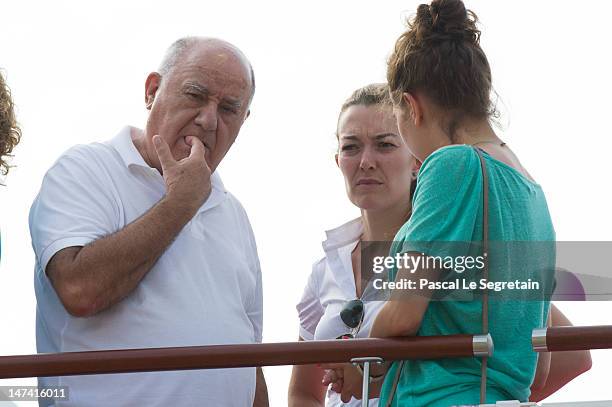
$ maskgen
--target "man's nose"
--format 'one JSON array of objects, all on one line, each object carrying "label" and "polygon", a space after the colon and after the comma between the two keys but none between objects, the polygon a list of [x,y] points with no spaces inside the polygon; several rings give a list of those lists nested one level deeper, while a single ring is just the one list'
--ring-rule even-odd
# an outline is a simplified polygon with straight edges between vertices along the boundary
[{"label": "man's nose", "polygon": [[200,108],[197,116],[195,119],[195,124],[201,127],[205,131],[216,131],[217,127],[218,113],[217,104],[210,101],[204,105]]}]

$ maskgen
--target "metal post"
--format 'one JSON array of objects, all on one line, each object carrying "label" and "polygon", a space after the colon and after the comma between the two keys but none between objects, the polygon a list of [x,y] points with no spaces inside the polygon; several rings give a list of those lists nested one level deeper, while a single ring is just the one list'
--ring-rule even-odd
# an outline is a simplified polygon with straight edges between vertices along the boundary
[{"label": "metal post", "polygon": [[351,363],[357,366],[363,362],[362,375],[363,373],[362,388],[362,407],[369,407],[369,394],[370,372],[370,363],[375,362],[373,363],[381,364],[383,363],[383,359],[379,357],[364,357],[360,358],[355,358],[351,359]]},{"label": "metal post", "polygon": [[363,368],[362,392],[362,407],[368,407],[369,405],[369,389],[370,371],[369,373],[370,367],[370,362],[365,360]]}]

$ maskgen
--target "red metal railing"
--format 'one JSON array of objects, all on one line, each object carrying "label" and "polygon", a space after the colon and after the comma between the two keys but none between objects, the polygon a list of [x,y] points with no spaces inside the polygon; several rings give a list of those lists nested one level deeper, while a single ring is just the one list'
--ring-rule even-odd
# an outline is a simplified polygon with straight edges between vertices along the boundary
[{"label": "red metal railing", "polygon": [[462,357],[470,357],[491,353],[492,345],[485,335],[452,335],[452,336],[339,340],[233,345],[221,345],[185,347],[77,352],[50,354],[8,356],[0,357],[0,379],[28,377],[56,376],[153,371],[226,368],[348,362],[354,358],[375,356],[388,360],[413,359],[428,359]]},{"label": "red metal railing", "polygon": [[[0,379],[31,377],[58,376],[176,370],[228,368],[323,363],[340,363],[362,358],[369,360],[375,357],[386,360],[429,359],[483,356],[490,356],[494,350],[490,335],[451,335],[444,336],[377,339],[363,339],[232,345],[217,345],[188,347],[72,352],[49,354],[6,356],[0,357]],[[591,326],[587,327],[558,327],[534,330],[532,334],[534,351],[561,351],[612,348],[612,326]],[[364,396],[361,405],[368,406],[367,391],[368,382],[364,376]]]},{"label": "red metal railing", "polygon": [[[6,356],[0,357],[0,379],[30,377],[58,376],[153,371],[228,368],[243,367],[348,362],[353,358],[379,357],[385,360],[428,359],[482,356],[491,353],[493,347],[489,337],[481,335],[451,335],[444,336],[374,339],[363,339],[232,345],[220,345],[168,348],[135,349]],[[534,351],[563,351],[612,348],[612,326],[587,326],[583,327],[557,327],[534,330],[532,336]]]},{"label": "red metal railing", "polygon": [[555,327],[539,329],[535,329],[532,334],[532,344],[535,351],[540,352],[545,351],[568,351],[598,349],[612,349],[612,326],[586,326],[582,327],[572,326],[570,327]]}]

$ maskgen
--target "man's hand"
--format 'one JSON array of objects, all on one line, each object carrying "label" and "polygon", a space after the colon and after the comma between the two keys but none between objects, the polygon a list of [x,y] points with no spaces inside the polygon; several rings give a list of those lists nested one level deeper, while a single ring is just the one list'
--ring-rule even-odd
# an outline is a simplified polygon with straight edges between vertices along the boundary
[{"label": "man's hand", "polygon": [[192,150],[187,158],[177,161],[173,157],[167,144],[160,136],[156,135],[153,140],[162,168],[163,175],[167,188],[166,195],[156,204],[140,217],[118,231],[84,246],[67,247],[57,252],[50,260],[45,270],[67,312],[76,317],[90,317],[116,304],[131,293],[209,196],[211,191],[211,172],[205,160],[204,147],[200,140],[193,137],[187,137]]},{"label": "man's hand", "polygon": [[179,161],[175,160],[166,141],[158,135],[154,135],[153,141],[162,169],[162,174],[166,185],[168,198],[175,200],[180,206],[188,208],[195,212],[206,200],[211,192],[211,171],[205,159],[205,148],[201,141],[195,137],[187,137],[186,141],[191,147],[190,155]]}]

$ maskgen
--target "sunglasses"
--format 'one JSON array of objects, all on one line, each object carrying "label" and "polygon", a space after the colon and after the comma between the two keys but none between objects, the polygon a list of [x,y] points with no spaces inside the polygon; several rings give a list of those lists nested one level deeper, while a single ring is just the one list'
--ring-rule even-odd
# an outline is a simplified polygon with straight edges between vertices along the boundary
[{"label": "sunglasses", "polygon": [[354,338],[360,330],[364,317],[364,305],[361,299],[355,299],[347,302],[340,312],[340,317],[346,326],[350,328],[350,332],[340,336],[336,339],[347,339]]}]

